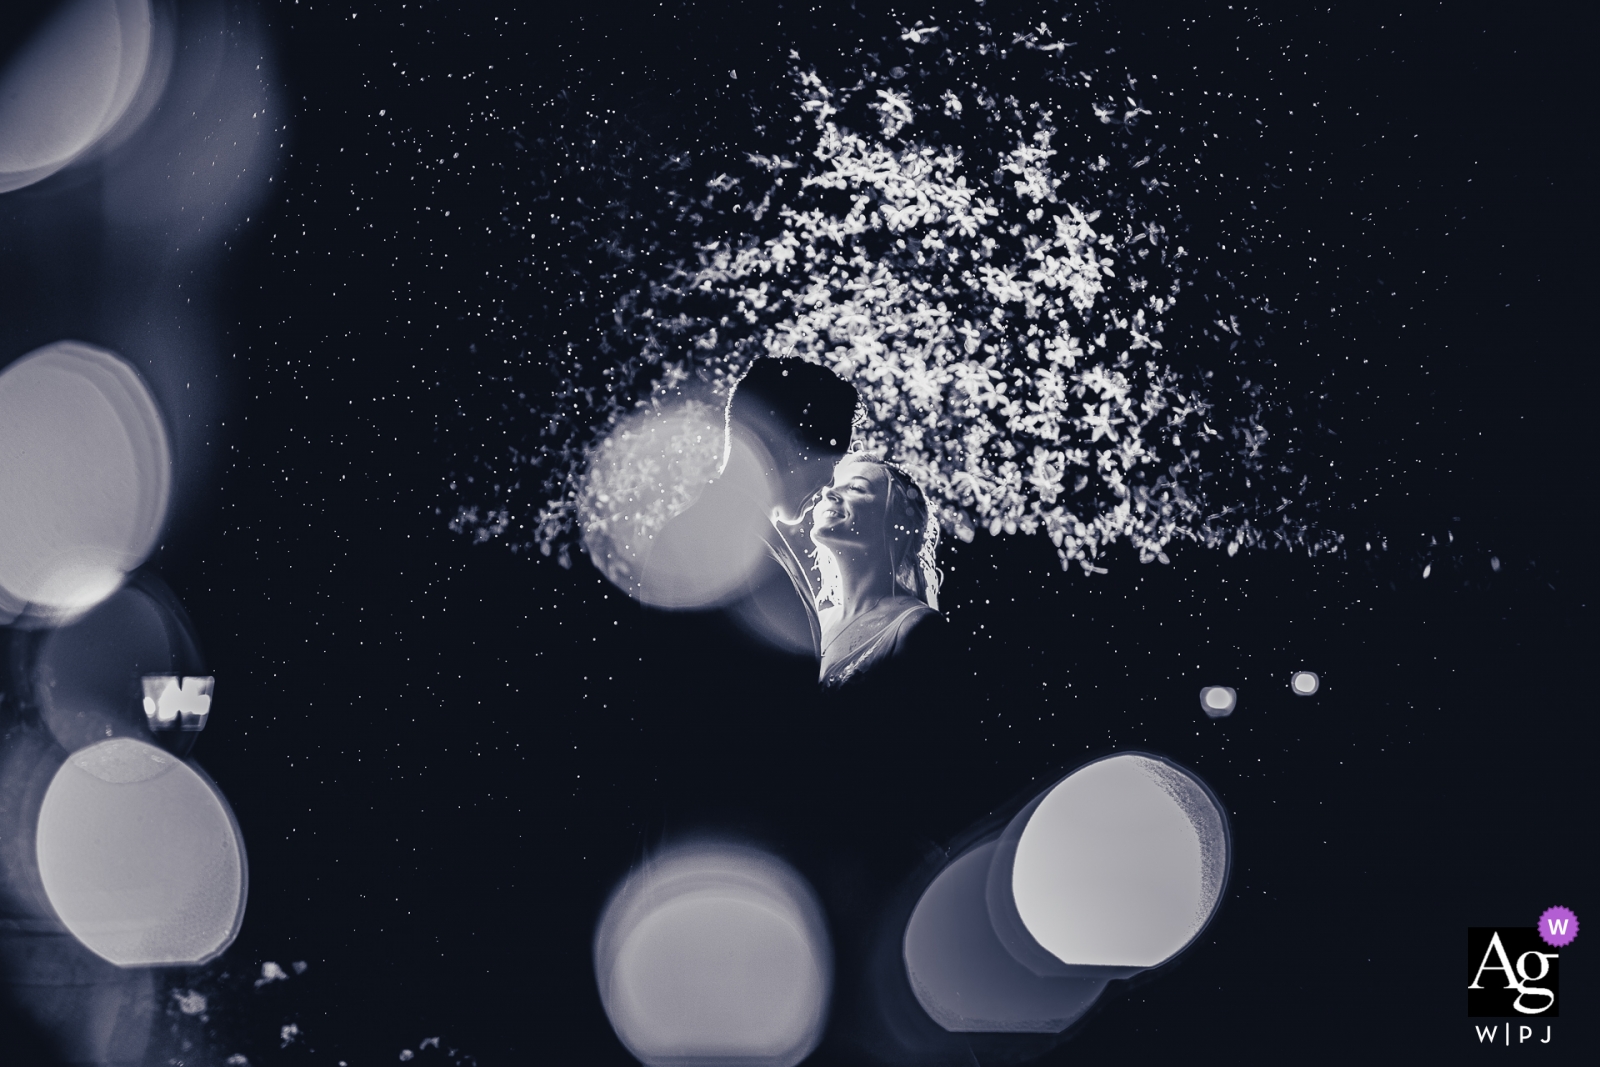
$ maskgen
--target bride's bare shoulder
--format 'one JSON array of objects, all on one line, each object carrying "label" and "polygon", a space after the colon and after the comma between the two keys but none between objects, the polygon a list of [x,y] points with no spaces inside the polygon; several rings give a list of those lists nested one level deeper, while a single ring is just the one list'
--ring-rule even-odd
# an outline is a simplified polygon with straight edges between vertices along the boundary
[{"label": "bride's bare shoulder", "polygon": [[918,599],[903,596],[898,598],[900,611],[895,638],[895,652],[897,656],[918,647],[934,638],[935,634],[943,630],[946,624],[944,616]]}]

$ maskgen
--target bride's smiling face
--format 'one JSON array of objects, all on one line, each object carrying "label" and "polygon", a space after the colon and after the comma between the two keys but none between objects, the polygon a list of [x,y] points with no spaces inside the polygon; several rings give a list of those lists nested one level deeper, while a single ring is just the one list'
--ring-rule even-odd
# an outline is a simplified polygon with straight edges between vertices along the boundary
[{"label": "bride's smiling face", "polygon": [[873,463],[846,460],[836,466],[832,483],[823,489],[820,501],[815,505],[812,537],[818,544],[834,547],[858,546],[870,550],[881,546],[883,542],[889,491],[889,476],[884,467]]}]

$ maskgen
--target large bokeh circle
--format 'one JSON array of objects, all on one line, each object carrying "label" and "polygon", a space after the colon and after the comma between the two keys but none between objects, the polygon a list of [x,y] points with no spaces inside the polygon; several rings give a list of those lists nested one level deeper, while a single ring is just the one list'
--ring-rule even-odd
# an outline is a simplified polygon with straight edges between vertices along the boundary
[{"label": "large bokeh circle", "polygon": [[121,967],[202,963],[218,956],[236,937],[245,907],[247,872],[242,838],[224,798],[199,772],[153,745],[127,738],[113,738],[74,753],[57,772],[46,793],[39,814],[36,842],[39,873],[49,901],[65,927],[94,953]]},{"label": "large bokeh circle", "polygon": [[60,618],[80,615],[115,591],[127,573],[142,563],[159,538],[171,491],[170,449],[158,407],[136,370],[113,353],[76,341],[60,341],[29,353],[0,372],[0,619],[28,608]]}]

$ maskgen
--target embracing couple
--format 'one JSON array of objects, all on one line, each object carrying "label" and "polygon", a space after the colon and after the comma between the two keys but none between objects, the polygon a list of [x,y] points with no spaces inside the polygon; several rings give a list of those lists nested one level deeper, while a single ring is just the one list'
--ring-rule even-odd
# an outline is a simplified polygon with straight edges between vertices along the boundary
[{"label": "embracing couple", "polygon": [[898,465],[848,448],[859,400],[855,388],[824,367],[798,358],[759,358],[734,388],[727,403],[724,457],[720,473],[693,505],[669,522],[655,538],[640,587],[643,602],[665,609],[725,609],[750,631],[777,647],[817,659],[823,688],[855,685],[922,657],[944,624],[937,608],[938,572],[933,562],[938,530],[921,487]]}]

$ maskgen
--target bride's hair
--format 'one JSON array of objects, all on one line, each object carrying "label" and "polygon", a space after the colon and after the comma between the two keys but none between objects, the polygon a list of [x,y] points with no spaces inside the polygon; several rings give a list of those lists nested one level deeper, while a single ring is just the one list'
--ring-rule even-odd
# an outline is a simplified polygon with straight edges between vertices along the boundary
[{"label": "bride's hair", "polygon": [[[943,577],[935,562],[940,530],[937,519],[931,512],[926,495],[913,477],[900,465],[863,453],[851,453],[845,458],[853,462],[870,463],[884,469],[888,478],[889,488],[885,511],[885,537],[896,591],[920,600],[936,610]],[[838,603],[840,577],[828,553],[819,553],[818,560],[823,577],[823,587],[818,601]]]}]

